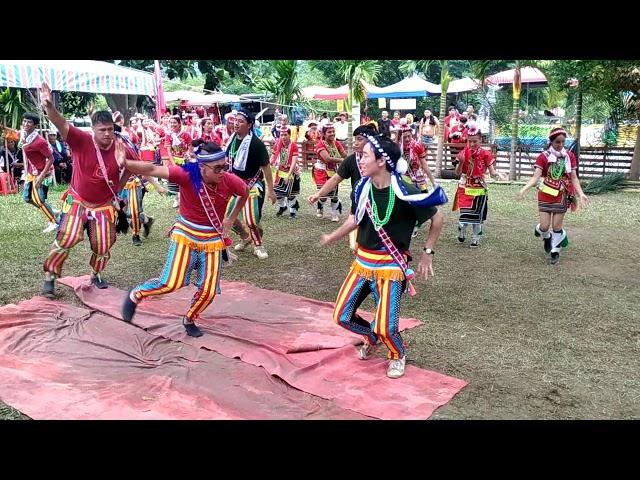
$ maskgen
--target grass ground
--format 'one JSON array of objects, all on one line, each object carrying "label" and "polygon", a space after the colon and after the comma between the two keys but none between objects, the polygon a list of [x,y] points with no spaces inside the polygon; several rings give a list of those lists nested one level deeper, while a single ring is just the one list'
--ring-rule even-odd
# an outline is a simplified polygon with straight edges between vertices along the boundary
[{"label": "grass ground", "polygon": [[[541,241],[532,235],[537,216],[533,191],[521,203],[513,200],[518,187],[514,185],[491,185],[488,220],[480,249],[472,250],[456,241],[456,215],[445,206],[447,219],[434,262],[435,278],[416,284],[418,296],[404,299],[402,315],[420,319],[423,325],[404,334],[409,346],[409,363],[468,380],[470,384],[446,406],[435,412],[434,419],[627,419],[640,417],[640,384],[637,373],[640,369],[640,316],[638,306],[640,251],[640,193],[624,192],[591,197],[591,206],[568,216],[565,223],[571,244],[555,267],[547,264]],[[248,252],[241,253],[240,261],[224,271],[224,278],[333,302],[352,260],[346,239],[333,247],[321,248],[318,237],[336,227],[327,219],[315,219],[313,208],[305,203],[297,219],[275,218],[276,206],[266,205],[263,226],[269,259],[260,262]],[[40,212],[16,196],[0,197],[0,305],[36,296],[41,289],[42,264],[54,236],[40,233],[45,223]],[[169,241],[163,236],[176,216],[170,200],[151,193],[146,199],[146,210],[157,219],[152,235],[141,247],[132,247],[130,236],[120,237],[112,250],[112,257],[105,276],[110,283],[123,289],[160,274]],[[89,245],[86,240],[71,253],[64,270],[65,275],[88,274]],[[0,418],[17,418],[21,415],[0,402]],[[303,199],[314,190],[308,172],[303,179]],[[70,289],[59,287],[64,301],[79,303]],[[412,249],[419,252],[426,237],[421,231]],[[55,207],[59,207],[59,190],[49,195]],[[455,185],[448,182],[445,186],[451,201]],[[348,201],[348,187],[339,195]]]}]

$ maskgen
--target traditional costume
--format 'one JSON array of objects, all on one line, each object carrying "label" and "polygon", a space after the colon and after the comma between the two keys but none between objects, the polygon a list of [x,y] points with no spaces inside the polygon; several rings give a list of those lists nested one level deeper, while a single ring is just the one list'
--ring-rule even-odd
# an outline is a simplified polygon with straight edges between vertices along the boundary
[{"label": "traditional costume", "polygon": [[[346,158],[346,152],[342,144],[336,140],[332,142],[328,141],[324,137],[328,129],[333,128],[332,124],[328,123],[322,127],[323,139],[316,141],[316,150],[317,159],[312,169],[312,176],[319,191],[329,178],[335,175],[337,167],[335,162],[332,161],[326,162],[321,158],[320,153],[325,150],[331,158]],[[338,213],[342,213],[342,205],[338,197],[338,185],[334,190],[328,193],[326,197],[319,199],[317,203],[317,218],[323,217],[323,204],[326,202],[327,198],[331,198],[332,220],[338,222]]]},{"label": "traditional costume", "polygon": [[[290,217],[295,219],[299,206],[296,196],[300,194],[300,168],[298,164],[298,145],[288,137],[286,144],[281,137],[276,143],[273,149],[272,156],[272,163],[276,168],[276,178],[274,182],[274,190],[276,194],[277,202],[279,209],[276,215],[280,216],[289,208]],[[285,127],[281,129],[281,134],[285,132],[290,133],[290,129]],[[293,165],[295,165],[292,175],[288,175]]]}]

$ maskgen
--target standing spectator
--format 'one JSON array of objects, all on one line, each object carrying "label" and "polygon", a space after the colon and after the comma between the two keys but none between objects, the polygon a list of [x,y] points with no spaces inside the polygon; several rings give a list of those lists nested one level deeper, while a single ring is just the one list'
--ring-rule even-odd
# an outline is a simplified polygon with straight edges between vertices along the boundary
[{"label": "standing spectator", "polygon": [[330,122],[330,121],[328,117],[328,113],[324,111],[319,122],[319,125],[321,129],[324,125],[325,125]]},{"label": "standing spectator", "polygon": [[391,121],[391,125],[397,127],[400,121],[400,113],[399,111],[395,111],[393,117],[393,118]]},{"label": "standing spectator", "polygon": [[378,121],[378,126],[380,134],[390,137],[391,134],[390,129],[391,125],[391,121],[388,117],[388,111],[384,110],[386,111],[382,111],[382,116]]},{"label": "standing spectator", "polygon": [[48,139],[54,158],[54,169],[57,183],[70,183],[72,173],[70,159],[65,147],[59,139],[57,132],[49,131],[48,135]]},{"label": "standing spectator", "polygon": [[336,140],[342,142],[346,142],[348,135],[348,123],[346,122],[347,116],[346,112],[342,112],[339,116],[339,121],[334,124],[334,128],[336,133]]},{"label": "standing spectator", "polygon": [[424,113],[419,125],[419,132],[421,137],[421,141],[425,146],[431,143],[433,143],[434,139],[438,138],[439,128],[439,123],[437,118],[433,115],[431,111],[427,109]]}]

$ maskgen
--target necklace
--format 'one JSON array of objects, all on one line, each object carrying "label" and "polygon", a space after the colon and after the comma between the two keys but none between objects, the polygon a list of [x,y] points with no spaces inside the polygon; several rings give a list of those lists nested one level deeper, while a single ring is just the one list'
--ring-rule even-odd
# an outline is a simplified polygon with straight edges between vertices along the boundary
[{"label": "necklace", "polygon": [[563,157],[562,162],[557,161],[556,163],[550,165],[549,170],[549,174],[553,180],[558,180],[562,177],[564,173],[566,157]]},{"label": "necklace", "polygon": [[395,193],[393,190],[392,186],[389,186],[389,196],[384,219],[380,219],[378,212],[377,205],[374,198],[373,193],[373,186],[371,186],[370,191],[370,198],[372,209],[373,214],[371,219],[375,230],[377,231],[389,222],[390,217],[395,203]]},{"label": "necklace", "polygon": [[235,137],[234,137],[233,141],[230,146],[230,150],[229,157],[231,161],[235,160],[235,158],[238,148],[237,136]]}]

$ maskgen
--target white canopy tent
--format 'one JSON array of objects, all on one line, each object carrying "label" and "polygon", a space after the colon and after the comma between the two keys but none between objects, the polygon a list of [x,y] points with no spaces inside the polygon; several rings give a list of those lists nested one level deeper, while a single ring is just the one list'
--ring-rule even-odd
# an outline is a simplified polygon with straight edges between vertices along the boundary
[{"label": "white canopy tent", "polygon": [[116,65],[111,63],[91,60],[0,60],[0,87],[30,88],[39,88],[45,80],[54,91],[70,91],[109,94],[123,94],[156,96],[157,91],[153,74]]}]

